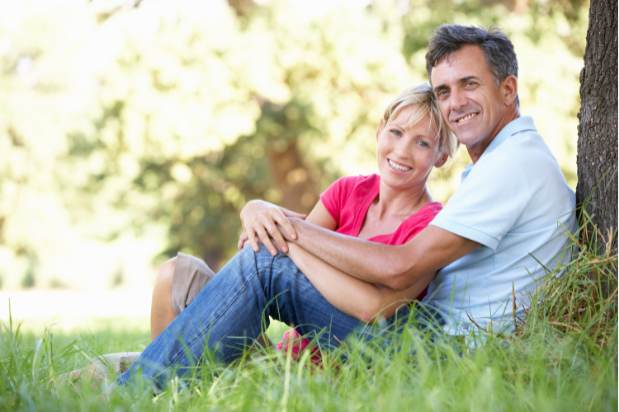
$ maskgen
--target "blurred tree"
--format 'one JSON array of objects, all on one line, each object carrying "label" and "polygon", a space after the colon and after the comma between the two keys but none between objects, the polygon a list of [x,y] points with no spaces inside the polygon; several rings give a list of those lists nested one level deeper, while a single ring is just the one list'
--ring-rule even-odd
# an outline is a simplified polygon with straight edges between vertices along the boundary
[{"label": "blurred tree", "polygon": [[228,0],[228,3],[235,12],[239,17],[244,17],[248,16],[255,10],[256,6],[255,1],[251,0]]},{"label": "blurred tree", "polygon": [[[617,2],[612,0],[592,0],[590,6],[589,29],[587,35],[587,44],[584,58],[585,64],[581,74],[581,107],[579,115],[578,140],[578,171],[577,202],[583,205],[592,218],[592,223],[598,227],[616,252],[617,248],[617,94]],[[600,242],[600,247],[604,246],[606,242]]]},{"label": "blurred tree", "polygon": [[[184,1],[170,2],[64,0],[52,3],[24,0],[6,9],[0,19],[0,178],[0,259],[5,287],[16,287],[25,279],[37,286],[62,283],[75,286],[106,287],[119,281],[143,286],[147,260],[159,251],[167,257],[182,248],[215,264],[233,252],[239,229],[238,211],[247,200],[259,196],[305,212],[316,200],[319,192],[338,175],[373,172],[376,125],[388,100],[402,88],[426,79],[423,57],[426,40],[437,24],[449,21],[502,26],[515,40],[522,66],[521,99],[545,130],[569,180],[575,180],[575,147],[570,138],[578,106],[577,79],[581,55],[573,55],[583,41],[585,16],[578,0],[555,2],[515,0],[427,1],[374,0],[361,4],[336,2],[307,5],[300,1]],[[435,174],[431,187],[436,199],[446,200],[459,178],[452,166]]]},{"label": "blurred tree", "polygon": [[[167,256],[180,248],[199,255],[215,265],[232,252],[239,230],[238,211],[248,198],[264,197],[295,210],[308,211],[317,200],[319,191],[342,170],[338,166],[357,161],[344,150],[333,159],[333,148],[350,142],[365,160],[372,151],[374,131],[380,112],[367,104],[381,101],[398,90],[410,74],[399,51],[398,32],[381,28],[380,21],[361,8],[353,7],[346,16],[326,15],[310,16],[282,2],[261,7],[249,2],[234,2],[234,13],[224,4],[199,7],[192,3],[151,6],[147,3],[105,20],[105,33],[122,33],[108,67],[98,75],[101,86],[100,109],[91,133],[71,134],[70,153],[75,162],[96,158],[104,159],[81,185],[80,193],[91,192],[93,202],[108,192],[118,208],[142,210],[130,224],[136,228],[151,225],[154,219],[169,223],[169,243],[163,253]],[[240,25],[237,14],[245,20]]]}]

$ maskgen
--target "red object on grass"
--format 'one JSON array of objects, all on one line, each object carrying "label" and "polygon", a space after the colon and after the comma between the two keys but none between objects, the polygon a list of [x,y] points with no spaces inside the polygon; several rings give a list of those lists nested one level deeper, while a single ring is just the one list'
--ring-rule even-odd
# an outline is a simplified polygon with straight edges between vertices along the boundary
[{"label": "red object on grass", "polygon": [[315,365],[320,366],[322,362],[321,353],[317,346],[313,345],[308,349],[311,342],[309,339],[305,338],[293,328],[292,328],[284,332],[281,339],[276,346],[278,350],[287,352],[290,351],[291,357],[295,360],[299,360],[305,350],[311,350],[310,360]]}]

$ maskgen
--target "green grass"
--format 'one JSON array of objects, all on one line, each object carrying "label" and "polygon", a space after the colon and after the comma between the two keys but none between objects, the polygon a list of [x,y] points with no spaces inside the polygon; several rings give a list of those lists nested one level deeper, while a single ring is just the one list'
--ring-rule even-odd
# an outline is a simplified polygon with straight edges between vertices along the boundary
[{"label": "green grass", "polygon": [[[254,350],[235,364],[226,366],[210,363],[195,372],[186,389],[174,380],[163,393],[155,396],[141,385],[113,390],[107,398],[93,382],[84,381],[71,385],[57,378],[61,373],[84,364],[86,355],[125,350],[141,350],[148,341],[146,330],[133,333],[109,328],[82,334],[66,334],[21,332],[19,324],[2,324],[0,335],[0,410],[232,410],[290,410],[333,411],[350,410],[373,411],[377,410],[550,411],[617,411],[617,263],[615,254],[582,244],[579,252],[560,279],[550,276],[525,323],[520,325],[515,335],[507,337],[489,336],[484,345],[471,349],[461,341],[443,337],[430,341],[409,328],[389,347],[350,340],[345,348],[325,355],[323,368],[312,367],[306,357],[299,362],[272,350]],[[343,350],[347,353],[348,361],[339,360]]]}]

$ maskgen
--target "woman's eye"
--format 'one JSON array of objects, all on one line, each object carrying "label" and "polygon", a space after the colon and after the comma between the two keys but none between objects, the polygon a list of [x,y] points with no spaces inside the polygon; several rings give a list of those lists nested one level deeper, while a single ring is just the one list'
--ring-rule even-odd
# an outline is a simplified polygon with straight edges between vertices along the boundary
[{"label": "woman's eye", "polygon": [[427,141],[423,140],[419,140],[418,143],[419,146],[426,148],[430,147],[430,143]]},{"label": "woman's eye", "polygon": [[400,137],[402,134],[402,132],[398,129],[390,129],[390,133],[391,133],[396,136]]}]

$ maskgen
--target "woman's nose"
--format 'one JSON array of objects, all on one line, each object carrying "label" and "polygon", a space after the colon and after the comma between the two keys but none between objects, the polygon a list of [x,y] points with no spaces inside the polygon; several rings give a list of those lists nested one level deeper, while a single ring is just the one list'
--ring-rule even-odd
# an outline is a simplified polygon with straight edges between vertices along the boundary
[{"label": "woman's nose", "polygon": [[412,158],[412,154],[415,142],[413,138],[407,137],[406,138],[400,139],[395,146],[395,151],[398,156],[403,160],[408,160]]}]

